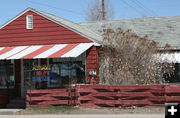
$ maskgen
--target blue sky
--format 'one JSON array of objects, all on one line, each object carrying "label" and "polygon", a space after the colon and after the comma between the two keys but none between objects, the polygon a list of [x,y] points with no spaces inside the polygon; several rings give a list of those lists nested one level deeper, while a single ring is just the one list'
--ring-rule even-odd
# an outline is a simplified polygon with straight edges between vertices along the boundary
[{"label": "blue sky", "polygon": [[[43,11],[47,12],[74,22],[86,22],[85,19],[85,11],[89,3],[90,3],[94,0],[1,0],[0,5],[0,25],[4,24],[6,22],[27,8],[30,7]],[[110,1],[115,13],[114,20],[123,19],[136,18],[141,17],[142,14],[148,14],[149,17],[171,16],[175,16],[180,15],[180,0],[110,0]]]}]

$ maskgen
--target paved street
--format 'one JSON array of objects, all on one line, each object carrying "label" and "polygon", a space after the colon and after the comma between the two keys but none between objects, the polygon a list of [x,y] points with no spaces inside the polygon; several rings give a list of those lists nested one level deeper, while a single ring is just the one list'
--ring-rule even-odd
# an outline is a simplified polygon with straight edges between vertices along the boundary
[{"label": "paved street", "polygon": [[149,115],[143,114],[144,115],[135,114],[131,115],[127,114],[128,115],[124,114],[122,115],[0,115],[0,118],[164,118],[164,115],[162,114],[158,115],[158,114],[153,115],[152,113],[152,115],[148,114]]}]

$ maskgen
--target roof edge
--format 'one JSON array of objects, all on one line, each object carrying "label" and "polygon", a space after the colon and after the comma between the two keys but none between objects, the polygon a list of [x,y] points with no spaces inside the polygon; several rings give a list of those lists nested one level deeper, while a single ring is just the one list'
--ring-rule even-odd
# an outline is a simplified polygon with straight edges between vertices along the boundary
[{"label": "roof edge", "polygon": [[[36,13],[41,16],[45,17],[46,19],[50,20],[55,23],[63,26],[64,27],[69,29],[73,31],[74,32],[75,32],[84,37],[85,37],[90,40],[94,42],[95,42],[95,46],[100,46],[101,44],[99,41],[92,37],[87,35],[88,34],[85,34],[71,27],[56,20],[47,16],[46,14],[53,15],[48,13],[45,14],[41,13],[42,11],[37,10],[33,8],[29,8],[31,7],[28,8],[21,12],[17,15],[2,25],[0,26],[0,30],[1,29],[10,23],[18,18],[25,13],[29,11],[32,11]],[[87,28],[82,26],[78,24],[77,24],[65,19],[61,18],[62,19],[66,21],[75,24],[73,25],[78,25],[80,27],[84,30],[88,30],[88,32],[90,32],[96,35],[98,37],[96,38],[101,38],[103,37],[90,30],[86,29]],[[54,14],[53,16],[55,16]],[[56,17],[58,17],[57,15]]]},{"label": "roof edge", "polygon": [[[97,46],[102,44],[97,40],[95,39],[97,38],[101,38],[102,40],[102,36],[96,33],[91,30],[90,30],[85,27],[78,24],[65,19],[59,17],[52,14],[51,14],[44,12],[31,8],[32,11],[50,20],[53,22],[62,26],[73,31],[74,32],[75,32],[84,37],[85,37],[90,40],[94,42],[96,42],[94,43],[98,45]],[[96,38],[94,38],[90,36],[89,36],[86,34],[79,31],[79,30],[67,25],[67,24],[64,23],[64,24],[58,21],[57,20],[50,17],[48,15],[49,15],[59,18],[62,20],[65,20],[63,21],[68,22],[79,27],[85,31],[85,30],[92,33],[94,35],[96,35]],[[45,14],[49,14],[47,15]]]},{"label": "roof edge", "polygon": [[4,24],[0,26],[0,30],[1,29],[16,19],[25,13],[30,10],[32,10],[32,8],[28,7],[30,8],[28,8],[21,12],[19,14],[12,18],[8,21],[4,23]]}]

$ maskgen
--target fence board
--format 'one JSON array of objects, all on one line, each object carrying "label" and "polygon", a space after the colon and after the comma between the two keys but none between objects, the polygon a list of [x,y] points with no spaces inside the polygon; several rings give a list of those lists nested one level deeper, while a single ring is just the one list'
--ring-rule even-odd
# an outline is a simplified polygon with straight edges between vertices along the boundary
[{"label": "fence board", "polygon": [[26,101],[26,107],[35,106],[44,106],[61,105],[70,105],[70,100],[74,100],[73,96],[70,95],[71,92],[69,88],[68,90],[66,89],[47,89],[43,90],[27,90],[26,99],[27,103]]},{"label": "fence board", "polygon": [[37,104],[38,105],[45,105],[43,104],[50,105],[58,105],[62,104],[63,105],[67,105],[68,104],[68,100],[57,100],[55,101],[42,101]]}]

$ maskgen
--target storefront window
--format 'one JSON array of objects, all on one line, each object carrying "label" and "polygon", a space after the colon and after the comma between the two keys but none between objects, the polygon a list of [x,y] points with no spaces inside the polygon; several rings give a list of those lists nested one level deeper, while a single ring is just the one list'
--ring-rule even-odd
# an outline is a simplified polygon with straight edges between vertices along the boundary
[{"label": "storefront window", "polygon": [[81,83],[85,83],[85,55],[83,54],[77,58],[63,58],[49,59],[50,68],[51,68],[49,73],[50,77],[50,79],[48,85],[50,87],[57,87],[61,88],[62,87],[66,87],[72,84]]},{"label": "storefront window", "polygon": [[58,58],[48,59],[48,62],[45,64],[41,64],[41,60],[39,59],[31,59],[24,60],[24,84],[26,88],[36,89],[53,88],[62,88],[67,87],[72,84],[81,83],[85,83],[85,57],[86,56],[82,55],[77,58]]},{"label": "storefront window", "polygon": [[1,60],[0,63],[0,88],[13,88],[15,86],[14,71],[14,60]]},{"label": "storefront window", "polygon": [[81,61],[74,61],[68,62],[69,61],[65,62],[57,62],[55,63],[51,62],[50,66],[51,68],[50,73],[50,77],[49,86],[56,87],[64,87],[71,84],[82,83],[84,83],[85,79],[85,67],[82,63]]}]

